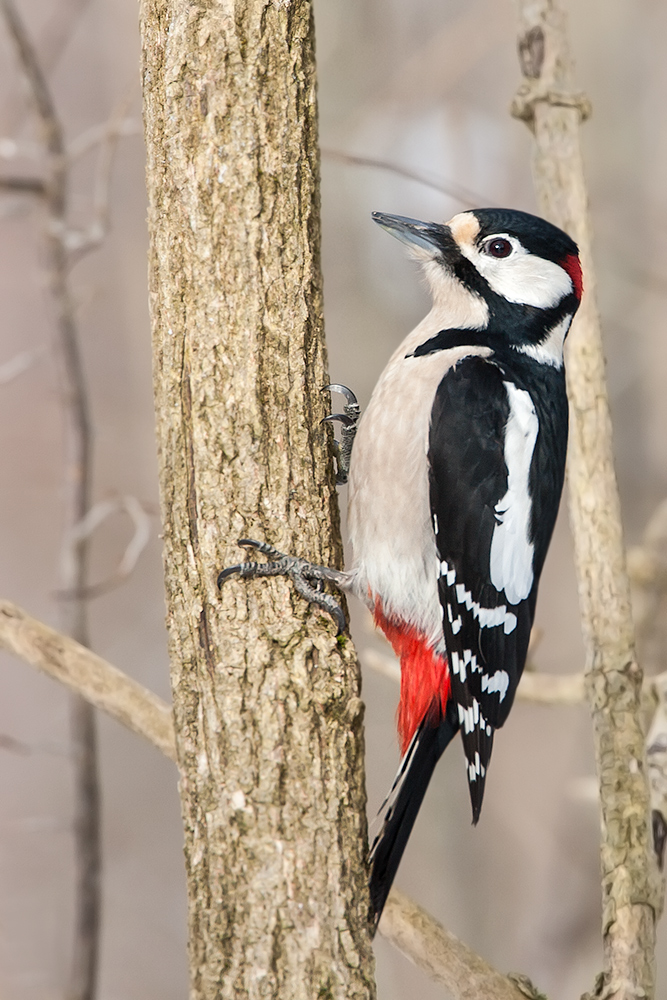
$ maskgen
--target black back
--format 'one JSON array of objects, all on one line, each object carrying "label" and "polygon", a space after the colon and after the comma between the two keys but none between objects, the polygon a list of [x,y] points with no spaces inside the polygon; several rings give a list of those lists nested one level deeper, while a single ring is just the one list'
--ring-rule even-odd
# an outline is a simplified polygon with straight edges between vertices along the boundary
[{"label": "black back", "polygon": [[[526,659],[541,572],[557,514],[564,477],[568,420],[564,370],[536,361],[500,344],[490,359],[469,355],[448,371],[438,388],[432,411],[429,442],[430,499],[440,560],[439,595],[443,611],[443,626],[452,683],[452,697],[459,711],[475,823],[479,815],[494,732],[507,718]],[[539,424],[529,475],[531,507],[529,538],[533,545],[533,582],[528,596],[511,606],[504,591],[496,590],[490,579],[491,542],[498,520],[495,507],[508,491],[508,472],[504,456],[505,429],[509,414],[507,381],[530,394]],[[482,627],[479,618],[495,618],[498,624]],[[444,339],[450,330],[438,335]]]}]

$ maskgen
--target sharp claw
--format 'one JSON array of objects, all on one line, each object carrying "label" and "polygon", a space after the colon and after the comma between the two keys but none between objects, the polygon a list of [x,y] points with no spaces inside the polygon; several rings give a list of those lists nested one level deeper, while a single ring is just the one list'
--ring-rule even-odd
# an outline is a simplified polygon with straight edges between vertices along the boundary
[{"label": "sharp claw", "polygon": [[352,447],[360,414],[360,408],[355,394],[346,386],[335,382],[324,387],[322,391],[338,392],[345,397],[346,402],[342,413],[333,413],[324,418],[321,423],[327,422],[340,421],[342,425],[340,435],[340,441],[334,442],[337,466],[336,485],[343,485],[348,482],[348,477]]},{"label": "sharp claw", "polygon": [[[280,554],[276,549],[266,543],[247,538],[237,539],[237,545],[241,547],[255,549],[271,557],[279,556]],[[243,574],[247,569],[248,563],[242,563],[226,568],[220,572],[217,578],[217,587],[220,588],[227,578],[235,574]]]},{"label": "sharp claw", "polygon": [[345,397],[347,405],[358,405],[358,401],[356,396],[349,387],[339,384],[334,383],[326,386],[322,389],[323,392],[327,391],[340,393]]},{"label": "sharp claw", "polygon": [[341,396],[345,396],[345,409],[347,413],[348,407],[358,408],[359,404],[359,400],[348,386],[339,384],[338,382],[332,382],[331,385],[325,385],[321,392],[339,392]]},{"label": "sharp claw", "polygon": [[343,635],[347,628],[347,622],[343,610],[338,605],[333,615],[337,624],[337,637]]},{"label": "sharp claw", "polygon": [[354,425],[356,422],[356,418],[344,413],[334,413],[336,414],[331,414],[322,419],[321,423],[339,420],[347,427]]},{"label": "sharp claw", "polygon": [[247,538],[237,539],[237,543],[240,547],[256,549],[271,558],[280,558],[282,554],[272,546],[267,543]]},{"label": "sharp claw", "polygon": [[217,587],[220,588],[227,578],[237,573],[241,572],[242,568],[242,563],[225,569],[220,572],[217,578]]},{"label": "sharp claw", "polygon": [[305,560],[285,555],[269,544],[251,539],[244,538],[237,541],[238,546],[258,550],[275,561],[266,563],[248,562],[228,567],[221,571],[217,578],[217,585],[219,589],[230,576],[237,574],[244,578],[284,575],[291,579],[298,593],[309,602],[317,605],[333,617],[337,626],[337,635],[343,634],[348,626],[342,609],[331,595],[321,592],[319,588],[325,579],[339,585],[344,574],[337,571],[310,564]]}]

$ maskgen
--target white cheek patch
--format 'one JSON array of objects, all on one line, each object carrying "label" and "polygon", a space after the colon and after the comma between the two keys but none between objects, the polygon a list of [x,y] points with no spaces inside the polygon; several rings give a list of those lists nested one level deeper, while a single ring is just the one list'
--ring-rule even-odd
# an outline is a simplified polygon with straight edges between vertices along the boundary
[{"label": "white cheek patch", "polygon": [[539,427],[538,419],[530,394],[509,381],[504,383],[509,400],[510,412],[505,431],[504,455],[508,473],[507,492],[494,508],[498,523],[494,529],[490,553],[490,576],[492,584],[497,590],[505,592],[508,603],[515,605],[529,596],[534,581],[533,566],[534,544],[528,539],[532,504],[529,489],[529,474]]},{"label": "white cheek patch", "polygon": [[508,240],[514,248],[513,253],[505,258],[495,258],[476,247],[460,244],[461,253],[469,259],[488,283],[492,290],[510,302],[547,309],[556,305],[573,290],[572,280],[565,270],[554,262],[529,253],[516,238],[498,233],[499,238]]},{"label": "white cheek patch", "polygon": [[540,363],[551,365],[556,368],[561,368],[563,364],[563,351],[564,341],[572,321],[572,315],[568,314],[555,325],[548,333],[544,340],[538,344],[530,344],[517,347],[515,349],[533,358]]}]

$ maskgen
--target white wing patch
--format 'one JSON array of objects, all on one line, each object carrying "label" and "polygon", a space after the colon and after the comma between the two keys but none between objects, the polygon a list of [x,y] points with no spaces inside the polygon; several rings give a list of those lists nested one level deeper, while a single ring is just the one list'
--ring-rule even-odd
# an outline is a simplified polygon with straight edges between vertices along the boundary
[{"label": "white wing patch", "polygon": [[[478,622],[480,628],[502,626],[506,636],[516,629],[517,621],[516,615],[508,610],[505,604],[492,608],[484,607],[474,600],[471,593],[466,589],[464,584],[456,583],[455,592],[457,602],[471,612]],[[438,572],[438,577],[444,577],[448,586],[454,586],[456,579],[456,570],[443,560],[440,564]],[[462,623],[460,615],[454,620],[452,606],[447,604],[448,616],[454,634],[458,634]]]},{"label": "white wing patch", "polygon": [[529,538],[531,499],[529,491],[529,474],[539,427],[539,422],[530,394],[507,380],[505,384],[509,402],[510,412],[505,431],[504,455],[508,473],[507,492],[494,508],[498,522],[494,530],[490,554],[490,576],[493,586],[499,591],[504,591],[509,603],[515,605],[529,596],[534,581],[533,566],[534,545]]},{"label": "white wing patch", "polygon": [[499,695],[499,701],[502,702],[507,692],[509,684],[509,674],[504,670],[498,670],[491,676],[484,674],[481,680],[481,687],[483,692],[492,693],[497,692]]},{"label": "white wing patch", "polygon": [[[477,700],[473,697],[471,705],[467,708],[458,703],[458,713],[459,723],[465,734],[471,734],[475,729],[479,729],[480,733],[486,734],[489,738],[492,734],[492,729],[482,714],[480,706]],[[475,782],[478,776],[484,778],[487,769],[481,762],[479,751],[475,750],[473,758],[467,757],[466,766],[469,782]]]}]

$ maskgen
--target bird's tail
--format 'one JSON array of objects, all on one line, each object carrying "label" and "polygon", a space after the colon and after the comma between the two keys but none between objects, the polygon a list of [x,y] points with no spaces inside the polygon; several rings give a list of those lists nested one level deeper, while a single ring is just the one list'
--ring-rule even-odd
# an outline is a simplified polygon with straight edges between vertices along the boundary
[{"label": "bird's tail", "polygon": [[376,928],[430,780],[438,760],[459,728],[450,704],[443,715],[439,699],[435,699],[416,731],[403,757],[391,790],[381,808],[376,822],[381,824],[379,832],[373,841],[370,854],[371,870],[370,882],[371,922]]}]

